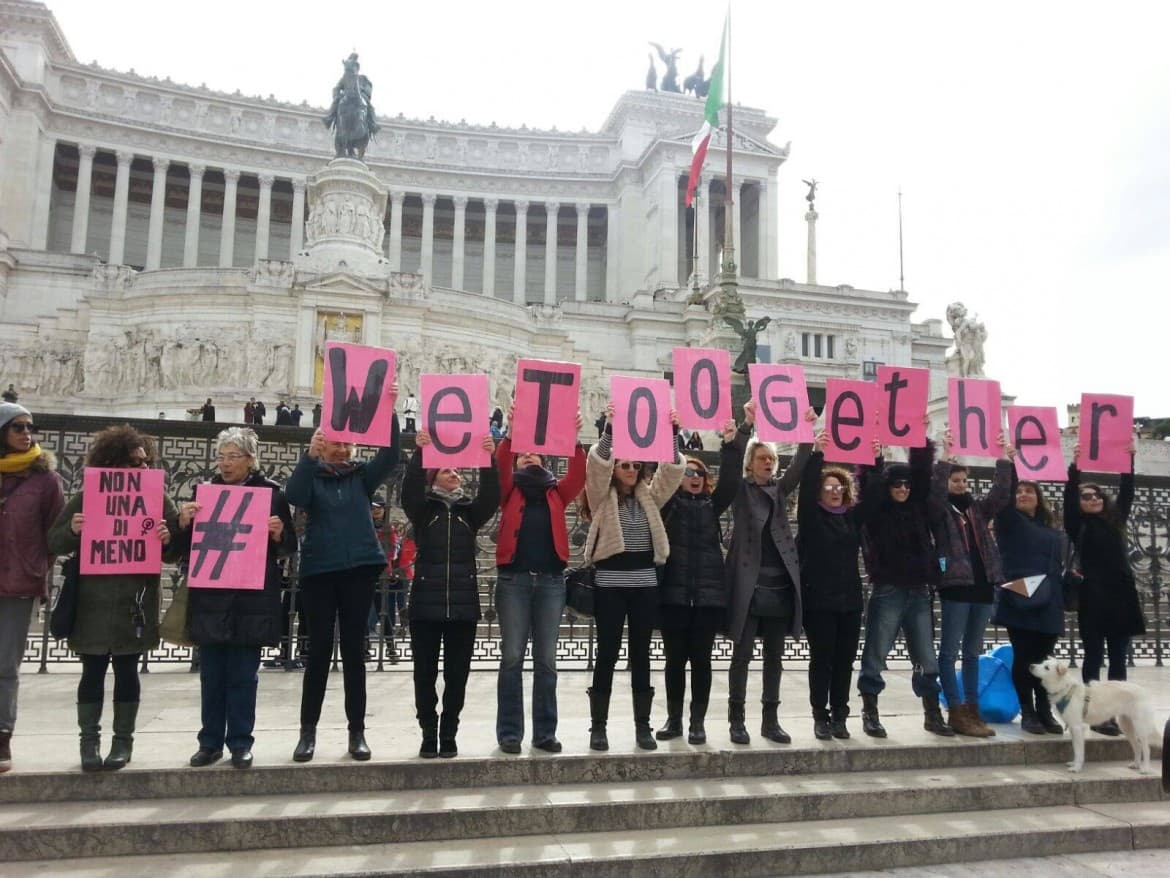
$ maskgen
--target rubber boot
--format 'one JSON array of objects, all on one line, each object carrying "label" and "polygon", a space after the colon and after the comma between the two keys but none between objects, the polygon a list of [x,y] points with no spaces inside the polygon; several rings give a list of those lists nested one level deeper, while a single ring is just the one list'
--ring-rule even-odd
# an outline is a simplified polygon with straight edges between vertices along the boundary
[{"label": "rubber boot", "polygon": [[878,695],[873,693],[862,693],[862,711],[863,731],[867,736],[879,738],[887,738],[887,732],[881,723],[878,705]]},{"label": "rubber boot", "polygon": [[699,702],[692,701],[690,707],[690,719],[688,733],[688,743],[692,745],[706,744],[705,719],[708,705],[706,701]]},{"label": "rubber boot", "polygon": [[610,692],[599,692],[589,687],[587,694],[589,698],[591,723],[590,730],[590,749],[597,751],[607,751],[609,747],[607,735],[607,725],[610,697]]},{"label": "rubber boot", "polygon": [[830,712],[826,709],[822,707],[813,709],[814,729],[814,737],[818,740],[826,741],[831,740],[832,736],[830,721]]},{"label": "rubber boot", "polygon": [[458,754],[456,739],[459,723],[459,716],[444,712],[441,716],[439,722],[439,756],[443,758],[452,758]]},{"label": "rubber boot", "polygon": [[921,698],[924,711],[924,729],[934,734],[946,737],[955,737],[955,730],[951,728],[943,718],[939,704],[939,695],[935,693]]},{"label": "rubber boot", "polygon": [[729,701],[728,712],[730,739],[732,743],[745,745],[750,743],[750,736],[746,729],[745,722],[745,702],[733,702]]},{"label": "rubber boot", "polygon": [[439,754],[438,731],[438,716],[433,716],[420,721],[422,739],[419,754],[421,758],[427,759],[436,758]]},{"label": "rubber boot", "polygon": [[139,702],[115,702],[112,726],[114,733],[110,751],[105,760],[104,765],[105,770],[119,770],[131,761],[133,745],[133,738],[139,706]]},{"label": "rubber boot", "polygon": [[1036,717],[1046,733],[1060,735],[1064,733],[1063,724],[1053,715],[1047,692],[1041,688],[1035,695],[1036,711]]},{"label": "rubber boot", "polygon": [[778,710],[779,702],[762,702],[762,712],[761,733],[763,737],[776,743],[786,744],[791,743],[791,737],[780,725],[778,721]]},{"label": "rubber boot", "polygon": [[681,737],[682,733],[682,716],[683,706],[682,702],[672,702],[668,701],[668,717],[663,727],[655,733],[655,737],[659,740],[669,740]]},{"label": "rubber boot", "polygon": [[837,739],[849,739],[851,736],[848,730],[846,722],[850,712],[848,706],[836,708],[831,709],[831,721],[830,726],[832,736]]},{"label": "rubber boot", "polygon": [[655,690],[651,689],[646,691],[633,693],[633,706],[635,723],[636,743],[640,749],[649,750],[657,750],[657,744],[651,726],[651,711]]},{"label": "rubber boot", "polygon": [[96,703],[77,703],[78,723],[80,731],[80,745],[81,767],[84,772],[93,772],[102,770],[103,764],[100,748],[100,722],[103,710],[103,705],[100,701]]},{"label": "rubber boot", "polygon": [[11,740],[12,732],[9,730],[0,731],[0,774],[4,773],[10,770],[12,765],[11,746]]}]

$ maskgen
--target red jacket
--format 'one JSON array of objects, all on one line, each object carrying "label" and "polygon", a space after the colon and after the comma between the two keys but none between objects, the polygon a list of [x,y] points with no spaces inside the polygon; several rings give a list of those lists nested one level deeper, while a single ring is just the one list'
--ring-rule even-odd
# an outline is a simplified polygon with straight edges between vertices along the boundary
[{"label": "red jacket", "polygon": [[[500,482],[501,510],[497,541],[497,565],[509,564],[515,559],[517,540],[526,502],[521,491],[514,490],[513,473],[514,462],[510,438],[506,438],[497,445],[496,456]],[[579,443],[572,457],[565,477],[559,480],[547,492],[555,548],[559,557],[568,564],[570,552],[564,510],[583,490],[585,482],[586,452]]]},{"label": "red jacket", "polygon": [[52,469],[54,462],[47,455],[43,455],[24,472],[0,475],[0,597],[45,597],[48,593],[47,578],[53,559],[47,547],[47,533],[65,506],[60,479]]}]

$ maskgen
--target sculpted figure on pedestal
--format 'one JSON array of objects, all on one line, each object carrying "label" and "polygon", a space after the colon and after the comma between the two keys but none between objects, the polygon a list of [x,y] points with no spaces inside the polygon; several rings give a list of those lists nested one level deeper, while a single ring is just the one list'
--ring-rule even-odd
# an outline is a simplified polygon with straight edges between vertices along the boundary
[{"label": "sculpted figure on pedestal", "polygon": [[966,307],[960,301],[949,305],[946,312],[946,317],[954,335],[955,349],[947,358],[948,369],[959,377],[984,377],[984,344],[987,338],[987,331],[983,323],[977,319],[968,316]]},{"label": "sculpted figure on pedestal", "polygon": [[657,51],[660,59],[666,67],[666,71],[663,76],[660,88],[664,92],[681,93],[678,80],[677,60],[682,51],[680,47],[667,52],[659,43],[649,42]]},{"label": "sculpted figure on pedestal", "polygon": [[357,53],[353,53],[343,61],[344,72],[333,91],[333,100],[329,112],[323,119],[324,125],[334,131],[335,157],[355,157],[362,160],[369,142],[379,129],[371,100],[372,84],[368,77],[361,74]]},{"label": "sculpted figure on pedestal", "polygon": [[742,374],[746,374],[748,365],[757,362],[757,356],[758,346],[757,337],[767,326],[771,321],[771,317],[767,316],[753,322],[749,321],[745,323],[734,317],[725,315],[723,319],[740,337],[743,341],[743,348],[732,367],[732,371]]}]

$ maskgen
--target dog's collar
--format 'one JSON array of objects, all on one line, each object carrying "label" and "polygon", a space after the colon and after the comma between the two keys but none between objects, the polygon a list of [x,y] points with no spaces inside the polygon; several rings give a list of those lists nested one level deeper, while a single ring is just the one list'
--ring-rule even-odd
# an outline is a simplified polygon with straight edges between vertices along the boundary
[{"label": "dog's collar", "polygon": [[[1067,709],[1071,702],[1074,689],[1069,689],[1066,694],[1056,701],[1055,706],[1060,713],[1064,713]],[[1087,715],[1087,711],[1090,697],[1088,689],[1085,689],[1083,704],[1083,715]]]}]

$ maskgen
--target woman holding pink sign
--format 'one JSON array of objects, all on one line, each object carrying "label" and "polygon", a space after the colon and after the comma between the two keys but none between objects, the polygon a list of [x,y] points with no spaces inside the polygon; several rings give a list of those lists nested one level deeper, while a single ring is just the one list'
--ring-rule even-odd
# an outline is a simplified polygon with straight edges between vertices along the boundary
[{"label": "woman holding pink sign", "polygon": [[[262,647],[279,645],[281,634],[281,569],[277,560],[296,551],[297,543],[289,506],[279,485],[259,472],[257,434],[249,428],[231,427],[221,432],[216,439],[216,461],[219,472],[210,480],[212,484],[266,489],[271,496],[267,527],[267,553],[265,567],[256,588],[190,588],[188,620],[190,639],[200,647],[201,728],[198,734],[199,747],[189,760],[191,767],[209,766],[221,758],[226,743],[234,768],[245,769],[251,767],[259,664]],[[183,503],[179,514],[180,544],[189,550],[194,520],[204,520],[199,502]]]},{"label": "woman holding pink sign", "polygon": [[[77,709],[80,738],[81,766],[83,771],[122,769],[131,759],[140,696],[139,663],[143,653],[156,647],[159,641],[159,573],[81,574],[75,623],[68,644],[81,658],[82,672],[77,691]],[[86,468],[147,469],[155,460],[155,448],[151,438],[126,425],[104,429],[95,436],[85,462]],[[81,551],[86,517],[83,513],[84,491],[71,498],[48,533],[48,549],[59,556]],[[164,548],[161,558],[168,563],[178,559],[179,553],[170,536],[177,531],[178,511],[165,493],[162,498],[163,518],[152,531]],[[103,710],[105,675],[111,663],[114,670],[113,744],[103,763],[100,752],[100,723]]]}]

